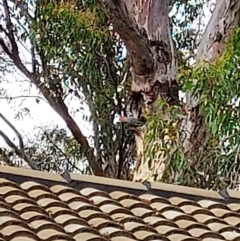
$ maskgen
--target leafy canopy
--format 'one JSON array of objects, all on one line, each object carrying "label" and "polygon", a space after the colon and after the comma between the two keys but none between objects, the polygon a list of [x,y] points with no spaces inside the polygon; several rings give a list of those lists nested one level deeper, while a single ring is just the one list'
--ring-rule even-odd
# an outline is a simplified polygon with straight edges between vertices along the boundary
[{"label": "leafy canopy", "polygon": [[[239,132],[239,96],[240,41],[240,29],[236,29],[235,33],[229,42],[224,53],[216,62],[212,63],[204,62],[196,67],[192,68],[184,66],[179,73],[179,79],[183,84],[183,91],[187,92],[191,91],[194,95],[199,97],[201,110],[205,117],[205,122],[208,128],[210,137],[202,156],[191,160],[187,159],[182,144],[180,134],[177,127],[182,117],[180,108],[166,106],[165,102],[161,101],[158,105],[166,111],[160,114],[149,114],[148,119],[147,143],[148,145],[146,150],[149,160],[149,168],[151,168],[155,160],[153,158],[157,156],[152,154],[157,152],[159,157],[165,157],[166,164],[168,167],[163,181],[173,183],[197,187],[212,189],[220,189],[226,186],[237,189],[239,167],[239,145],[240,141]],[[172,119],[164,119],[166,112],[171,112]],[[163,140],[158,142],[154,140]]]}]

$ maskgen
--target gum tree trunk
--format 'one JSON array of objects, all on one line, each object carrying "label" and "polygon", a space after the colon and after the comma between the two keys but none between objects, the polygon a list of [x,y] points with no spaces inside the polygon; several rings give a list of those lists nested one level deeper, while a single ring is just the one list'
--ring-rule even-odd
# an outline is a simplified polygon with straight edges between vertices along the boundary
[{"label": "gum tree trunk", "polygon": [[[188,160],[200,154],[208,138],[208,136],[203,117],[200,113],[199,109],[198,100],[189,93],[187,95],[187,102],[185,106],[180,106],[178,94],[179,89],[176,77],[177,73],[177,65],[175,49],[171,34],[170,25],[168,14],[169,10],[169,2],[175,1],[163,0],[148,0],[144,1],[140,0],[99,0],[102,9],[108,17],[116,32],[118,32],[125,43],[127,48],[131,63],[132,80],[131,95],[129,98],[129,111],[135,118],[147,111],[158,113],[159,109],[156,104],[159,99],[165,99],[170,106],[179,106],[185,116],[178,125],[182,138],[183,152]],[[197,60],[213,61],[221,54],[227,41],[232,34],[234,29],[239,26],[240,6],[240,1],[234,0],[218,0],[211,19],[207,27],[198,51]],[[166,168],[165,161],[167,157],[158,152],[154,154],[153,160],[155,161],[150,170],[149,168],[146,154],[146,135],[146,131],[143,127],[135,136],[137,147],[137,163],[133,181],[155,180],[160,181]],[[154,141],[165,141],[160,139]],[[219,34],[223,38],[218,38]]]}]

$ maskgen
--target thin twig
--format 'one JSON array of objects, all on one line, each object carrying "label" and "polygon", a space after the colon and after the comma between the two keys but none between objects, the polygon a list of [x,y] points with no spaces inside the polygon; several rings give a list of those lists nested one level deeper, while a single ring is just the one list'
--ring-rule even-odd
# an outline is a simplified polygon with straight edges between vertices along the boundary
[{"label": "thin twig", "polygon": [[42,98],[44,97],[38,96],[36,96],[32,95],[34,96],[30,96],[26,95],[28,96],[23,95],[21,96],[7,97],[1,97],[0,95],[0,99],[11,100],[22,98],[38,98],[44,101],[49,104],[46,100],[47,99]]},{"label": "thin twig", "polygon": [[70,161],[68,156],[64,153],[62,149],[57,146],[47,134],[46,135],[46,136],[49,142],[51,142],[52,145],[59,151],[60,151],[70,165],[77,170],[82,173],[82,171],[74,164]]}]

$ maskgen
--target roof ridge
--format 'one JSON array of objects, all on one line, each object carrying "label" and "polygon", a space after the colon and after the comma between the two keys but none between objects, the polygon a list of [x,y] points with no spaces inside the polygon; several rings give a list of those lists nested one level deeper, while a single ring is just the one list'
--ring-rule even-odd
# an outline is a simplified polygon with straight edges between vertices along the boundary
[{"label": "roof ridge", "polygon": [[[138,191],[147,192],[167,192],[176,193],[184,195],[195,196],[201,198],[213,199],[217,199],[220,201],[224,200],[223,196],[222,196],[216,191],[207,190],[203,189],[190,187],[171,184],[156,182],[150,182],[146,185],[145,183],[122,180],[103,177],[94,176],[90,175],[78,174],[70,173],[72,182],[82,182],[91,184],[96,185],[107,186],[116,188],[117,187],[121,189],[130,189]],[[58,174],[56,174],[19,167],[1,166],[0,169],[0,178],[5,177],[13,177],[10,179],[16,179],[12,176],[24,177],[24,179],[39,179],[44,181],[44,183],[49,182],[56,182],[64,184],[64,183],[69,186],[70,184]],[[240,199],[240,191],[228,190],[229,199]]]}]

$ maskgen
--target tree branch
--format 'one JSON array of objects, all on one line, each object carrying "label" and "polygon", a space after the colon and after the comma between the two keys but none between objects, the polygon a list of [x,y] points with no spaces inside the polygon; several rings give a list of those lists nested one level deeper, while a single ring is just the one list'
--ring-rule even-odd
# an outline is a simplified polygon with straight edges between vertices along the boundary
[{"label": "tree branch", "polygon": [[12,54],[9,50],[4,41],[1,37],[0,39],[0,44],[4,52],[12,59]]},{"label": "tree branch", "polygon": [[49,142],[51,142],[51,143],[58,151],[62,153],[62,154],[70,165],[81,173],[83,172],[75,165],[75,164],[70,161],[68,156],[64,153],[62,149],[57,146],[59,145],[56,145],[48,135],[47,133],[46,136]]},{"label": "tree branch", "polygon": [[19,148],[11,141],[5,133],[0,130],[0,135],[4,140],[8,146],[14,150],[16,154],[26,162],[31,168],[35,170],[39,170],[38,166],[33,162],[30,159],[26,154],[24,148],[24,146],[22,138],[20,134],[12,124],[0,113],[0,116],[7,125],[14,131],[17,136],[19,140]]},{"label": "tree branch", "polygon": [[48,102],[43,97],[39,96],[33,96],[35,95],[31,96],[28,95],[24,96],[26,95],[21,95],[21,96],[7,97],[1,97],[0,95],[0,99],[11,100],[22,98],[37,98],[42,100],[46,102],[47,104]]},{"label": "tree branch", "polygon": [[[210,62],[217,60],[224,50],[228,41],[234,32],[234,31],[240,24],[240,1],[231,0],[227,1],[217,1],[216,5],[210,20],[207,26],[202,39],[199,45],[197,53],[197,64],[203,61]],[[186,115],[190,117],[183,120],[180,130],[188,136],[183,142],[186,157],[190,157],[194,155],[200,158],[206,147],[206,144],[209,138],[209,132],[204,120],[204,117],[200,110],[198,95],[193,91],[189,91],[191,92],[186,93],[186,98],[187,102],[185,106]]]},{"label": "tree branch", "polygon": [[[80,129],[74,120],[69,113],[67,108],[60,96],[56,97],[51,92],[47,87],[42,84],[39,78],[36,74],[30,72],[23,64],[19,56],[17,47],[13,47],[13,53],[11,53],[1,38],[0,40],[0,44],[6,54],[10,57],[17,68],[33,83],[36,87],[40,89],[41,93],[58,115],[60,115],[65,122],[67,126],[70,130],[72,134],[77,141],[83,148],[84,153],[94,174],[98,176],[105,176],[102,170],[101,165],[96,159],[92,150],[87,140],[83,135]],[[11,38],[11,42],[12,46],[18,46],[14,38]],[[6,10],[7,14],[10,12]],[[47,76],[44,77],[47,78]]]},{"label": "tree branch", "polygon": [[138,24],[132,15],[132,13],[134,10],[132,7],[132,1],[126,0],[120,0],[116,1],[110,0],[99,0],[102,9],[109,19],[109,20],[113,25],[114,28],[119,34],[126,45],[132,64],[134,72],[139,75],[150,74],[153,68],[153,60],[151,52],[148,45],[148,40],[146,32],[141,29]]},{"label": "tree branch", "polygon": [[20,134],[17,130],[6,118],[7,117],[4,117],[0,112],[0,118],[12,129],[17,136],[19,140],[19,145],[20,149],[22,149],[23,151],[24,147],[24,146],[22,138]]},{"label": "tree branch", "polygon": [[227,1],[217,1],[216,5],[211,18],[206,28],[205,32],[198,48],[197,57],[197,61],[211,61],[217,59],[219,55],[221,55],[229,39],[232,35],[235,29],[240,26],[240,1],[232,0]]},{"label": "tree branch", "polygon": [[4,11],[5,13],[6,20],[6,24],[8,32],[8,33],[7,37],[8,36],[12,46],[12,50],[13,54],[17,54],[18,56],[18,47],[14,37],[13,30],[13,25],[11,21],[9,8],[7,0],[3,0]]}]

